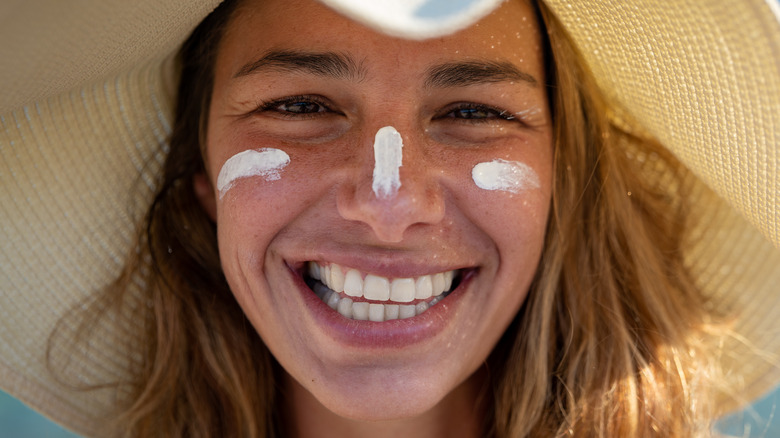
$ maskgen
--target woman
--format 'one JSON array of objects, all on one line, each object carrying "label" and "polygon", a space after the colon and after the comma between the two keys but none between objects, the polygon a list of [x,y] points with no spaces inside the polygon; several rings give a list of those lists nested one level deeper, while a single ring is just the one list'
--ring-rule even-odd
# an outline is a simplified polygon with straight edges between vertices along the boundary
[{"label": "woman", "polygon": [[[138,436],[360,436],[405,435],[436,436],[686,436],[707,434],[720,379],[713,346],[725,329],[712,321],[729,314],[715,307],[700,278],[703,256],[690,263],[692,233],[713,229],[712,220],[689,204],[712,195],[616,101],[607,105],[568,36],[547,6],[512,0],[455,33],[417,41],[382,34],[311,0],[224,2],[185,42],[170,153],[136,248],[119,279],[87,307],[64,316],[51,340],[49,361],[60,382],[72,383],[71,366],[58,369],[73,347],[89,356],[98,328],[128,320],[123,339],[132,350],[119,378],[81,378],[75,382],[119,388],[121,414],[114,428]],[[355,6],[335,4],[371,24],[372,17]],[[770,269],[778,254],[767,248],[762,254]]]}]

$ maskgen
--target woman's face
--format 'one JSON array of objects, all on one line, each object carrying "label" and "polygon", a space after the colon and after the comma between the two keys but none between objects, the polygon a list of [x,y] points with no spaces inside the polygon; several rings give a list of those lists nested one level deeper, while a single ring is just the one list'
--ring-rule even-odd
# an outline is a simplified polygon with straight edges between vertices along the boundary
[{"label": "woman's face", "polygon": [[450,36],[422,41],[409,41],[378,34],[310,0],[245,1],[227,28],[218,53],[213,98],[208,119],[207,164],[212,193],[196,180],[203,203],[217,222],[220,255],[226,277],[239,304],[283,368],[329,410],[346,417],[369,420],[409,417],[429,410],[470,377],[485,360],[524,300],[541,255],[551,194],[552,142],[539,30],[533,10],[526,2],[511,1],[473,27]]}]

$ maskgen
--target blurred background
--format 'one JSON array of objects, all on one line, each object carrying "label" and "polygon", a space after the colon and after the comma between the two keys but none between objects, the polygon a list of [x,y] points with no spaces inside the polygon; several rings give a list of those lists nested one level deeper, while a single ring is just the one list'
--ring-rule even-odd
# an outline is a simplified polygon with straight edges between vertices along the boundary
[{"label": "blurred background", "polygon": [[[78,435],[69,432],[28,408],[16,399],[5,393],[0,391],[0,437],[5,438],[78,438]],[[730,437],[755,438],[780,438],[780,422],[776,417],[777,407],[780,403],[780,387],[774,391],[745,410],[728,416],[720,421],[718,428],[723,435]]]}]

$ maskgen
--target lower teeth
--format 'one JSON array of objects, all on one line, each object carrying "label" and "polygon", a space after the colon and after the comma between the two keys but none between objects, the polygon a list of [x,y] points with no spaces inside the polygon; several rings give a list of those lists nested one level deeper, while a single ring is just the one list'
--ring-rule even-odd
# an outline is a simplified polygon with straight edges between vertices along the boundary
[{"label": "lower teeth", "polygon": [[317,296],[330,307],[346,318],[357,320],[366,320],[374,322],[382,322],[397,319],[406,319],[419,315],[423,313],[443,299],[449,292],[439,295],[428,301],[423,301],[416,304],[386,304],[372,303],[361,301],[354,301],[348,297],[344,297],[328,288],[318,281],[315,281],[311,287]]}]

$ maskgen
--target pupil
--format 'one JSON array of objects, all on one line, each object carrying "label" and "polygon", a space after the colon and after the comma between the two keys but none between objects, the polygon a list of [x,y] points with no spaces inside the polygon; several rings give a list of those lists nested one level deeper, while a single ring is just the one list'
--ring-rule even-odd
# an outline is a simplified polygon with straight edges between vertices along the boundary
[{"label": "pupil", "polygon": [[286,111],[294,113],[313,113],[318,111],[318,106],[316,103],[308,102],[297,102],[286,105]]},{"label": "pupil", "polygon": [[467,119],[485,118],[489,116],[484,110],[473,108],[465,108],[459,110],[459,113],[462,118]]}]

